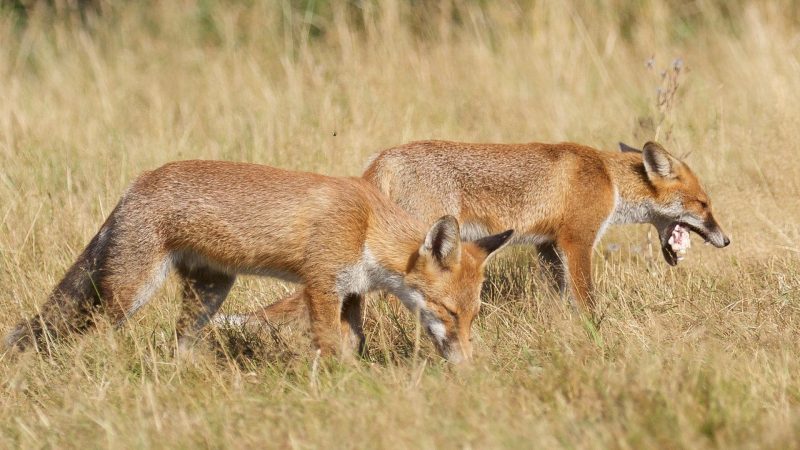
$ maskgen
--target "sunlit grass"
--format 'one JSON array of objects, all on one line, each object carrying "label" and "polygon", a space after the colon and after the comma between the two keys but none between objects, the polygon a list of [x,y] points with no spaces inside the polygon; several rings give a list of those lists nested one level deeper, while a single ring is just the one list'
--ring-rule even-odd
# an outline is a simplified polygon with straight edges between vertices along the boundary
[{"label": "sunlit grass", "polygon": [[[646,227],[613,228],[594,253],[601,322],[584,324],[549,289],[535,267],[535,254],[524,249],[512,250],[491,267],[475,329],[477,359],[471,367],[456,371],[442,363],[400,304],[377,295],[370,298],[366,323],[368,356],[353,363],[316,362],[302,323],[262,330],[212,329],[189,358],[173,355],[177,292],[172,282],[121,331],[102,324],[97,331],[53,344],[47,352],[0,359],[0,447],[575,447],[783,447],[796,445],[800,428],[800,163],[797,158],[800,33],[792,2],[664,2],[611,0],[603,2],[444,2],[415,10],[400,2],[317,3],[311,11],[304,2],[205,2],[103,3],[103,15],[80,21],[55,20],[45,11],[34,12],[23,27],[6,15],[0,18],[0,282],[5,290],[1,330],[32,313],[97,229],[134,175],[174,159],[208,158],[255,162],[338,175],[358,175],[370,153],[414,139],[512,142],[572,140],[614,152],[619,140],[636,146],[656,136],[697,171],[714,201],[715,214],[734,243],[724,250],[696,245],[682,265],[671,270],[648,245]],[[274,281],[246,277],[238,282],[223,310],[241,312],[272,302],[294,288]],[[666,109],[656,103],[662,75],[679,57],[683,63],[674,103]]]}]

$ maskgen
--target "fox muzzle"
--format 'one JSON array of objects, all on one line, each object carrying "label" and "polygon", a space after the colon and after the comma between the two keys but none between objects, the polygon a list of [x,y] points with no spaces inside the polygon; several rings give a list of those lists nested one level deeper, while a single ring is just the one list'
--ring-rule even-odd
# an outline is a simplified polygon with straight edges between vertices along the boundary
[{"label": "fox muzzle", "polygon": [[714,246],[718,248],[724,248],[730,244],[730,238],[723,232],[721,228],[711,215],[705,222],[704,227],[706,232],[703,237]]}]

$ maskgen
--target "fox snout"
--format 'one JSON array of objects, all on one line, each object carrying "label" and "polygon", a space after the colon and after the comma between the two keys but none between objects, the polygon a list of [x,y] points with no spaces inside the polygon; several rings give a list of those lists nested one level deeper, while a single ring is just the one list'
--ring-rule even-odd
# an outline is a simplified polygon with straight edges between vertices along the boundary
[{"label": "fox snout", "polygon": [[718,248],[723,248],[728,246],[731,242],[729,237],[717,226],[714,228],[710,228],[709,233],[705,236],[709,242],[713,245]]},{"label": "fox snout", "polygon": [[[680,217],[676,222],[672,222],[672,225],[676,223],[685,225],[692,231],[696,233],[707,242],[718,248],[723,248],[729,245],[731,241],[729,237],[724,233],[712,214],[709,211],[705,216],[692,214],[686,214]],[[667,238],[672,230],[667,227],[666,234],[662,237]]]},{"label": "fox snout", "polygon": [[440,352],[449,363],[456,364],[468,363],[472,358],[472,348],[470,344],[463,345],[457,341],[455,342],[449,343]]},{"label": "fox snout", "polygon": [[731,241],[728,236],[724,233],[719,225],[713,217],[714,216],[709,216],[707,220],[703,224],[706,232],[703,237],[711,244],[718,248],[723,248],[729,245]]},{"label": "fox snout", "polygon": [[448,334],[441,322],[435,322],[427,324],[426,328],[429,334],[433,339],[437,352],[450,363],[455,364],[459,364],[467,362],[472,359],[472,345],[468,338],[465,340],[451,334]]}]

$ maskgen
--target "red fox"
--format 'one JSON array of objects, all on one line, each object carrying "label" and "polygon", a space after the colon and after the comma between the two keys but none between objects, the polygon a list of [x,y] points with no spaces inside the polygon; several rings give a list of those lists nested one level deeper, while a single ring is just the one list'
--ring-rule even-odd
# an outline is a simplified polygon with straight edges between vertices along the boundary
[{"label": "red fox", "polygon": [[[445,213],[456,217],[462,225],[461,239],[477,239],[507,228],[515,229],[514,243],[536,245],[541,264],[557,289],[573,298],[583,312],[592,313],[594,308],[591,267],[592,250],[610,224],[649,223],[656,227],[666,262],[675,266],[680,258],[673,248],[671,238],[676,229],[690,229],[718,248],[730,243],[713,216],[709,198],[691,169],[654,142],[647,142],[641,150],[620,143],[621,152],[607,152],[572,143],[480,144],[422,140],[381,151],[370,160],[363,177],[414,217],[426,221]],[[297,316],[304,310],[298,294],[246,316],[244,320],[258,321]]]},{"label": "red fox", "polygon": [[331,177],[308,173],[293,172],[252,164],[212,161],[174,162],[142,175],[129,187],[109,217],[48,298],[37,316],[21,322],[6,338],[6,346],[19,349],[41,344],[44,337],[85,330],[92,325],[95,310],[102,310],[118,325],[145,304],[171,269],[175,269],[182,285],[182,312],[176,325],[180,344],[188,343],[216,312],[230,290],[237,274],[266,275],[303,283],[302,298],[309,313],[314,344],[323,355],[348,352],[348,345],[363,345],[362,296],[373,290],[385,290],[399,298],[408,308],[417,313],[440,354],[455,363],[471,357],[470,328],[480,306],[480,288],[487,259],[510,240],[512,229],[462,244],[458,221],[450,214],[430,221],[430,228],[410,216],[364,179]]}]

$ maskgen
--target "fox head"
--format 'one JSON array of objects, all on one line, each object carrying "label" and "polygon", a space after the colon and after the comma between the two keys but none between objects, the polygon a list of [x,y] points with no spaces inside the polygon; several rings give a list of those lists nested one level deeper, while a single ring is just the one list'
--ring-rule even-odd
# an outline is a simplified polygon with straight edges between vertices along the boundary
[{"label": "fox head", "polygon": [[472,354],[471,326],[480,308],[480,294],[486,263],[493,254],[507,243],[514,230],[510,230],[472,242],[461,241],[458,221],[452,216],[443,216],[429,230],[417,253],[410,259],[405,282],[422,296],[417,307],[423,327],[432,339],[438,352],[450,362],[457,363],[471,359]]},{"label": "fox head", "polygon": [[662,252],[667,263],[674,266],[678,261],[678,256],[672,249],[668,242],[676,226],[681,225],[700,235],[705,241],[719,248],[729,245],[731,241],[722,230],[713,215],[710,198],[700,184],[697,177],[687,165],[670,154],[660,144],[648,141],[641,150],[635,149],[620,142],[620,147],[623,152],[637,152],[641,154],[647,179],[651,186],[653,194],[652,204],[648,205],[651,210],[652,223],[657,227],[662,247]]}]

